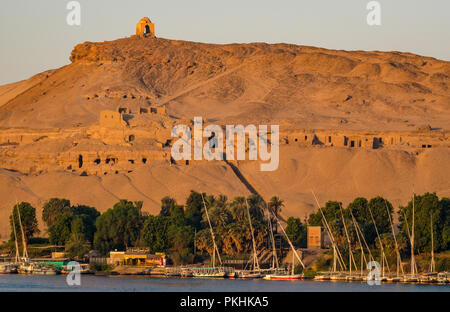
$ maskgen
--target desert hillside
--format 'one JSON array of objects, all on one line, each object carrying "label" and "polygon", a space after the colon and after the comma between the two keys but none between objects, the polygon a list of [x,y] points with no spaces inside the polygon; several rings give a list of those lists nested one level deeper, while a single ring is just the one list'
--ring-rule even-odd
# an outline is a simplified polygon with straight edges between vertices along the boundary
[{"label": "desert hillside", "polygon": [[450,116],[450,63],[432,58],[407,53],[384,52],[339,51],[285,44],[267,44],[261,43],[220,45],[133,36],[109,42],[81,44],[75,47],[70,56],[72,64],[40,75],[27,81],[0,87],[0,122],[3,127],[59,128],[90,125],[97,121],[98,113],[104,109],[114,109],[118,104],[126,106],[167,104],[169,113],[176,116],[189,119],[196,114],[212,120],[253,122],[290,120],[306,128],[409,129],[429,124],[435,127],[448,127]]},{"label": "desert hillside", "polygon": [[[160,199],[168,194],[182,203],[192,189],[230,197],[257,192],[267,199],[276,194],[287,203],[282,214],[303,217],[314,209],[313,189],[323,204],[327,200],[339,200],[346,204],[357,196],[385,196],[396,206],[407,203],[413,192],[435,191],[440,196],[450,196],[450,128],[450,62],[402,52],[337,51],[296,45],[255,43],[220,45],[133,36],[109,42],[95,43],[87,42],[76,46],[70,55],[71,65],[35,75],[30,79],[0,87],[0,197],[0,239],[6,239],[9,231],[8,217],[15,200],[29,201],[38,209],[39,221],[43,202],[52,197],[66,197],[76,204],[89,204],[104,212],[121,198],[143,201],[145,211],[158,213]],[[262,172],[257,161],[221,161],[173,162],[170,158],[171,138],[170,131],[174,124],[188,124],[196,116],[202,116],[206,123],[225,124],[280,124],[280,163],[277,171]],[[117,119],[106,120],[109,115]]]}]

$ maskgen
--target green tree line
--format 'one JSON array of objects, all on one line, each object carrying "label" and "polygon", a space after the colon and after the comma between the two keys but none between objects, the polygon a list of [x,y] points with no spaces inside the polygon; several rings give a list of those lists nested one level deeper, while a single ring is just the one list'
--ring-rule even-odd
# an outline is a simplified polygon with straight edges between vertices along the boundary
[{"label": "green tree line", "polygon": [[[271,248],[269,226],[272,225],[275,233],[280,231],[277,220],[281,219],[284,202],[275,196],[266,204],[260,196],[252,195],[246,197],[236,197],[230,200],[224,195],[215,196],[191,191],[184,204],[178,204],[175,199],[168,197],[162,198],[160,213],[156,215],[149,215],[142,212],[142,201],[119,200],[114,206],[101,214],[93,207],[82,205],[72,205],[68,199],[52,198],[43,204],[42,218],[47,227],[49,242],[54,245],[64,245],[67,253],[74,257],[83,255],[92,248],[106,255],[112,250],[123,250],[128,247],[149,247],[151,252],[168,252],[176,263],[192,263],[196,256],[211,256],[213,251],[212,239],[204,205],[207,207],[219,251],[224,256],[235,257],[252,254],[252,239],[247,209],[249,210],[257,248]],[[381,197],[376,197],[371,199],[357,198],[346,207],[336,201],[329,201],[321,209],[337,242],[345,255],[347,242],[345,234],[344,221],[355,250],[358,243],[356,223],[359,227],[368,245],[375,250],[379,247],[377,229],[388,254],[395,258],[395,252],[390,223],[394,216],[394,209],[390,202]],[[448,251],[450,242],[450,219],[449,214],[450,200],[446,198],[439,199],[434,193],[428,193],[414,197],[416,253],[431,252],[431,230],[434,235],[434,252]],[[21,220],[27,242],[39,233],[36,211],[29,203],[23,202],[14,206],[10,219],[11,230],[11,242],[14,238],[13,223],[16,228],[16,234],[21,235],[18,215],[20,211]],[[412,224],[412,200],[405,206],[399,207],[396,237],[403,256],[407,257],[410,248],[408,232]],[[288,236],[296,247],[305,248],[307,243],[307,225],[298,218],[289,217],[283,225]],[[322,213],[318,211],[309,215],[308,225],[323,225]],[[18,236],[19,244],[22,236]]]}]

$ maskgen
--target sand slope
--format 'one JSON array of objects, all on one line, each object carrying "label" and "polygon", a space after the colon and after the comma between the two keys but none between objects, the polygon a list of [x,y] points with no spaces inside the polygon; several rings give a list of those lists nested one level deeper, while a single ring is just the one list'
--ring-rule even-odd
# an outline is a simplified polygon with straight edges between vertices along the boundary
[{"label": "sand slope", "polygon": [[[395,150],[359,150],[316,148],[303,148],[291,146],[284,146],[280,152],[281,157],[279,170],[272,172],[260,172],[258,162],[241,162],[236,166],[250,184],[267,199],[276,194],[285,201],[286,205],[282,215],[303,217],[316,207],[310,190],[314,190],[322,204],[327,200],[341,200],[345,205],[358,196],[371,197],[380,195],[389,199],[396,207],[400,204],[406,204],[412,195],[413,187],[416,193],[436,191],[439,196],[450,196],[450,183],[447,176],[450,171],[450,151],[446,149],[429,149],[417,155]],[[39,221],[42,227],[41,214],[43,202],[52,197],[62,197],[70,199],[73,204],[88,204],[96,207],[101,211],[105,211],[121,198],[144,201],[144,211],[158,213],[161,198],[167,195],[175,198],[183,204],[191,189],[214,194],[226,194],[230,198],[251,193],[224,162],[205,162],[196,165],[176,167],[165,164],[139,169],[127,175],[112,175],[103,177],[83,176],[60,172],[47,173],[37,176],[28,176],[5,170],[0,170],[0,197],[4,199],[0,204],[0,234],[3,239],[9,230],[7,219],[16,198],[32,203],[38,209]]]}]

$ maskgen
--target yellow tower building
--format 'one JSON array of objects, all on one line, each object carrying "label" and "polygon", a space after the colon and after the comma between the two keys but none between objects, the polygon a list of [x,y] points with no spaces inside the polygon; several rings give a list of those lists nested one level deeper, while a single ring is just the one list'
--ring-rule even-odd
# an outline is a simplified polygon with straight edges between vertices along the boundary
[{"label": "yellow tower building", "polygon": [[139,36],[144,37],[148,36],[155,37],[155,26],[148,17],[144,17],[137,23],[136,28],[136,35]]}]

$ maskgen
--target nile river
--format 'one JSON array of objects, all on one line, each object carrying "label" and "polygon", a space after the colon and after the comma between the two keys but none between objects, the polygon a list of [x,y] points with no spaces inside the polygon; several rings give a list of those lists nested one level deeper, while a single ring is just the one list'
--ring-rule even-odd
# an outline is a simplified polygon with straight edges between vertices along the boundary
[{"label": "nile river", "polygon": [[81,275],[81,286],[67,286],[65,275],[49,276],[27,275],[0,275],[0,292],[9,291],[13,292],[28,291],[34,292],[63,291],[79,291],[94,292],[98,291],[109,292],[192,292],[200,291],[245,292],[330,292],[341,291],[348,292],[361,291],[365,292],[376,291],[411,292],[450,292],[450,285],[393,284],[383,284],[379,286],[370,286],[364,282],[356,282],[348,283],[344,282],[292,281],[245,280],[215,279],[174,278],[139,276],[103,276]]}]

